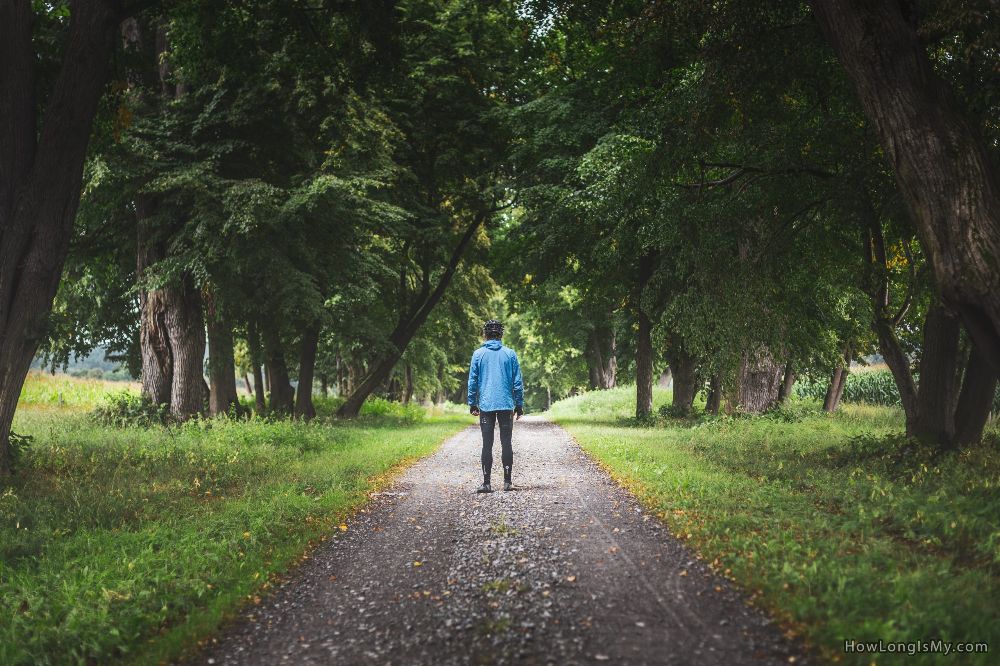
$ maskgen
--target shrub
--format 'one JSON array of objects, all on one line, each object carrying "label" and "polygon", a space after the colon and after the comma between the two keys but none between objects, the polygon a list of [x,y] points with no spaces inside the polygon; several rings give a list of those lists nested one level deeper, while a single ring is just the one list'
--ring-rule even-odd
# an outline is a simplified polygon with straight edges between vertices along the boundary
[{"label": "shrub", "polygon": [[127,390],[107,395],[104,403],[93,410],[92,415],[96,422],[102,425],[122,428],[131,426],[146,427],[153,425],[161,425],[167,423],[168,411],[167,405],[154,403],[148,397],[132,393]]}]

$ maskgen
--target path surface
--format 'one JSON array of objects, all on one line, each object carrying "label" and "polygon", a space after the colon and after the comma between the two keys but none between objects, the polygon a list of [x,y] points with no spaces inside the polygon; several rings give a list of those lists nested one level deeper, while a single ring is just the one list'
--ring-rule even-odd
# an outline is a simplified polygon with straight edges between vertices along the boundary
[{"label": "path surface", "polygon": [[563,429],[541,419],[526,417],[514,426],[515,491],[476,495],[473,491],[479,482],[479,428],[469,428],[445,443],[439,451],[411,468],[389,492],[382,494],[341,533],[321,546],[287,583],[227,629],[194,662],[218,664],[476,664],[507,663],[750,664],[787,663],[799,650],[786,642],[763,614],[745,605],[743,597],[710,571],[584,454]]}]

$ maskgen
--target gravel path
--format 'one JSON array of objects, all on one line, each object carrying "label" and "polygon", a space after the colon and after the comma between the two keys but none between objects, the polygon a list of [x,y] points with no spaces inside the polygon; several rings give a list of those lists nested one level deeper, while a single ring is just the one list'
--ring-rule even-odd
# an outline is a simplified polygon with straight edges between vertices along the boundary
[{"label": "gravel path", "polygon": [[[526,417],[514,425],[515,491],[478,495],[480,438],[475,426],[448,440],[438,452],[412,467],[389,492],[382,493],[341,532],[318,548],[284,585],[234,623],[193,660],[199,664],[480,664],[503,663],[753,664],[803,662],[799,647],[787,643],[765,615],[745,605],[742,595],[712,573],[657,520],[643,512],[632,495],[612,482],[579,448],[562,428],[539,418]],[[496,441],[494,480],[502,478]]]}]

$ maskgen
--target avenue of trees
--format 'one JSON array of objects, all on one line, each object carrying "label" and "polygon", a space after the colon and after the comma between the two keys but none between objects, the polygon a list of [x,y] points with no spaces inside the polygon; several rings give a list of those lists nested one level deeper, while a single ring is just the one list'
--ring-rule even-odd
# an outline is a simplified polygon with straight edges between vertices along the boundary
[{"label": "avenue of trees", "polygon": [[877,352],[893,373],[910,434],[949,449],[979,440],[991,409],[1000,369],[1000,17],[991,1],[826,0],[728,3],[540,0],[246,0],[242,2],[92,0],[0,2],[0,473],[11,472],[10,428],[24,378],[39,353],[54,366],[101,345],[126,362],[150,402],[168,405],[172,418],[242,413],[238,385],[253,391],[254,412],[312,418],[314,387],[341,395],[340,416],[353,417],[371,394],[408,401],[462,399],[464,370],[485,317],[505,317],[535,406],[575,391],[636,382],[638,419],[651,415],[653,382],[666,370],[673,378],[672,415],[688,415],[701,391],[708,411],[764,412],[788,397],[796,377],[829,377],[826,409],[835,410],[852,362]]}]

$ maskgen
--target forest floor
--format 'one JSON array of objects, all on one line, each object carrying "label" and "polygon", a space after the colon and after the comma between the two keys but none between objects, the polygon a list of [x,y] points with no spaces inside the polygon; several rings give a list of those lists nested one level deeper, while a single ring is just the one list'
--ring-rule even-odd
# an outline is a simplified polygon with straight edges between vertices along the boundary
[{"label": "forest floor", "polygon": [[315,551],[287,582],[243,615],[191,661],[210,664],[341,663],[406,664],[511,663],[747,664],[804,662],[800,647],[786,640],[765,613],[748,605],[746,597],[717,575],[586,456],[562,428],[539,418],[526,417],[515,425],[515,491],[478,495],[480,435],[472,426],[446,442],[437,452],[410,468],[400,480]]}]

